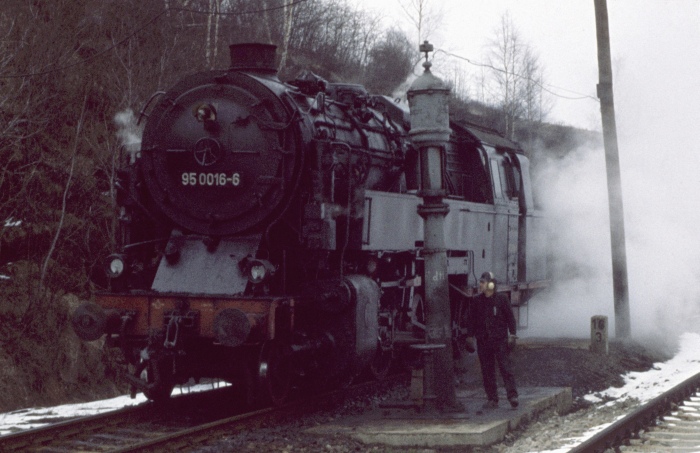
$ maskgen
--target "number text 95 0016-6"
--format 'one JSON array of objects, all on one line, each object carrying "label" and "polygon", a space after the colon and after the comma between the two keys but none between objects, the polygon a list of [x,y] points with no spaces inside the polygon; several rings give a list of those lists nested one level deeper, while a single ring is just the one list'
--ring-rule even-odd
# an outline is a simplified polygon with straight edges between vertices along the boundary
[{"label": "number text 95 0016-6", "polygon": [[181,182],[183,186],[220,187],[230,186],[235,187],[239,186],[241,182],[241,175],[237,173],[228,174],[224,173],[208,173],[186,172],[181,173]]}]

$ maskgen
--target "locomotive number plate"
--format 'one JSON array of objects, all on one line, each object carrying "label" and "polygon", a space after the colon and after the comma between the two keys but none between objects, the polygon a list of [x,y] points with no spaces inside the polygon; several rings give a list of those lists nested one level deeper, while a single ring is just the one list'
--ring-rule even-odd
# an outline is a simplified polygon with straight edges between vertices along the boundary
[{"label": "locomotive number plate", "polygon": [[224,173],[208,173],[204,172],[200,173],[196,172],[183,172],[181,175],[181,182],[183,186],[217,187],[236,187],[240,185],[241,181],[241,175],[235,172],[230,174]]}]

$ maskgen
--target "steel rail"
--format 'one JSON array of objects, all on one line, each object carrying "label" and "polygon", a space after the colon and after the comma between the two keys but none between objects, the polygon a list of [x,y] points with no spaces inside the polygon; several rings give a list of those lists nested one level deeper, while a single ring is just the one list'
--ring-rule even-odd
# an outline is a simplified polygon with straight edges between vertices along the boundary
[{"label": "steel rail", "polygon": [[[131,428],[140,421],[147,422],[163,415],[163,407],[151,402],[146,402],[141,404],[104,412],[99,414],[74,418],[6,435],[0,436],[0,452],[11,451],[32,451],[32,449],[43,448],[52,443],[67,443],[75,439],[84,438],[113,429],[122,429]],[[169,410],[177,410],[195,404],[203,399],[213,398],[225,389],[215,389],[207,392],[191,393],[174,396],[169,402]]]},{"label": "steel rail", "polygon": [[[188,449],[211,440],[214,433],[230,435],[243,431],[257,428],[337,404],[346,399],[359,396],[382,386],[395,385],[404,375],[389,376],[381,381],[371,381],[332,391],[277,407],[270,407],[236,415],[224,415],[218,420],[172,429],[168,422],[160,422],[165,409],[157,404],[147,403],[90,416],[68,420],[0,437],[0,452],[27,451],[37,451],[53,447],[68,451],[73,448],[71,444],[80,445],[101,451],[118,452],[173,451]],[[172,412],[197,404],[207,406],[208,402],[216,401],[216,391],[193,393],[173,398],[166,410]],[[151,428],[141,427],[151,424]]]},{"label": "steel rail", "polygon": [[154,408],[150,405],[139,405],[93,415],[59,422],[36,428],[29,429],[19,432],[0,436],[0,451],[26,451],[32,448],[39,448],[58,439],[67,439],[78,433],[86,433],[104,429],[108,426],[116,426],[122,423],[129,422],[133,423],[134,419],[147,416]]},{"label": "steel rail", "polygon": [[601,453],[609,449],[617,451],[631,439],[637,436],[640,431],[655,424],[657,420],[671,411],[700,388],[700,373],[698,373],[636,409],[630,413],[570,450],[569,453]]},{"label": "steel rail", "polygon": [[302,414],[307,414],[347,399],[362,395],[383,385],[397,385],[406,374],[399,374],[390,376],[380,381],[369,381],[325,393],[306,400],[293,402],[277,407],[268,408],[219,420],[144,441],[130,446],[115,450],[109,450],[113,453],[128,453],[158,451],[174,451],[190,449],[207,442],[219,435],[231,436],[245,430],[257,429],[267,424],[280,422]]},{"label": "steel rail", "polygon": [[110,450],[111,453],[126,453],[156,451],[176,451],[195,446],[212,437],[217,433],[224,433],[229,436],[243,431],[260,427],[264,424],[288,417],[291,412],[300,408],[300,402],[276,408],[268,408],[212,422],[151,439],[126,447]]}]

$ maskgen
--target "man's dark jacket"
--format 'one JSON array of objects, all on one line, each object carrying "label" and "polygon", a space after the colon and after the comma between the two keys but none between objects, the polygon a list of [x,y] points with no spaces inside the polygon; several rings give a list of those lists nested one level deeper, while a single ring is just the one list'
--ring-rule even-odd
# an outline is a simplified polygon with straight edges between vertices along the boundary
[{"label": "man's dark jacket", "polygon": [[475,337],[479,342],[490,341],[498,341],[507,340],[509,332],[514,335],[516,334],[516,321],[507,298],[504,294],[495,294],[491,297],[487,297],[482,293],[473,299],[470,307],[469,318],[467,325],[467,335]]}]

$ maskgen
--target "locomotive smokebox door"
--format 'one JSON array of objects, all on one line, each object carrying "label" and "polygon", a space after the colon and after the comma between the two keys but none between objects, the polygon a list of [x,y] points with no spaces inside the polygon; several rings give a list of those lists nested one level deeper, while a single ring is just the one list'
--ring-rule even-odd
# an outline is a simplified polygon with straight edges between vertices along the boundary
[{"label": "locomotive smokebox door", "polygon": [[297,129],[290,126],[295,114],[281,93],[281,84],[276,77],[274,46],[262,44],[231,45],[232,67],[227,71],[208,71],[188,76],[168,91],[153,108],[143,132],[141,166],[147,191],[156,207],[184,231],[209,236],[226,237],[261,229],[286,209],[301,172],[302,152],[298,147]]}]

